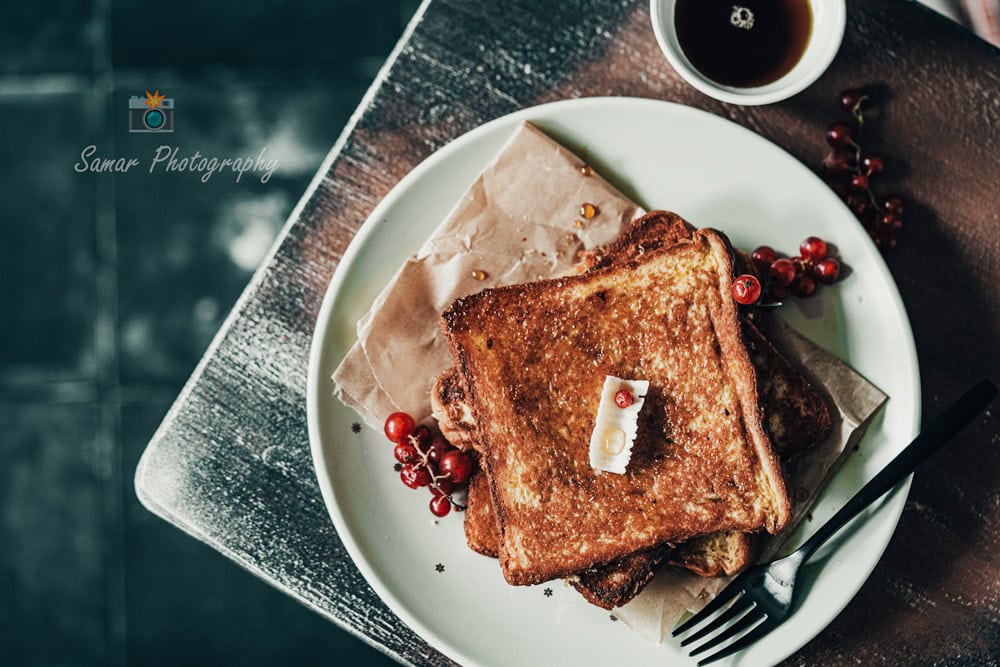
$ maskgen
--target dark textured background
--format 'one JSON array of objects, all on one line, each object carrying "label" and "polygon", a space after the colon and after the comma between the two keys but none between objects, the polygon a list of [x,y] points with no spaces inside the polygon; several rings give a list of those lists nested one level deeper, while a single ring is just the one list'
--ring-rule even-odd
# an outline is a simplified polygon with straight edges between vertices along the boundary
[{"label": "dark textured background", "polygon": [[[396,664],[143,509],[135,498],[132,479],[138,457],[416,8],[415,0],[365,0],[204,3],[191,0],[58,0],[0,6],[0,390],[0,665]],[[219,173],[204,185],[193,174],[78,174],[72,168],[84,146],[94,143],[102,154],[150,156],[161,142],[220,156],[255,155],[265,146],[282,164],[268,185]],[[171,136],[127,133],[127,99],[149,88],[176,98],[176,132]]]}]

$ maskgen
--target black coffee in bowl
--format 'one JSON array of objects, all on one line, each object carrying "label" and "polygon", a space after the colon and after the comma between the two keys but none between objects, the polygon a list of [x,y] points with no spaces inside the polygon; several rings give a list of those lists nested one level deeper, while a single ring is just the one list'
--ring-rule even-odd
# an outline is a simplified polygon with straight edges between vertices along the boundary
[{"label": "black coffee in bowl", "polygon": [[717,83],[737,87],[758,87],[774,82],[789,72],[798,63],[806,49],[812,30],[812,15],[809,0],[677,0],[674,13],[676,33],[682,51],[694,68]]}]

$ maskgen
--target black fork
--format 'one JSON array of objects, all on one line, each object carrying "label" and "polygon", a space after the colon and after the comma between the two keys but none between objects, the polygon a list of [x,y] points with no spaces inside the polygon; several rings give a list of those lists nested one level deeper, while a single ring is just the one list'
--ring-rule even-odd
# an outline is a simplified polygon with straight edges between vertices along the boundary
[{"label": "black fork", "polygon": [[699,655],[735,638],[733,642],[697,663],[703,665],[725,658],[749,646],[785,621],[792,606],[795,580],[800,567],[833,535],[865,508],[890,490],[932,454],[949,441],[984,409],[997,394],[997,387],[988,380],[982,380],[967,392],[936,419],[804,543],[797,551],[786,557],[750,568],[738,576],[696,615],[673,631],[673,636],[678,636],[702,624],[731,601],[731,605],[715,618],[682,641],[681,646],[692,644],[733,622],[723,630],[690,652],[691,656]]}]

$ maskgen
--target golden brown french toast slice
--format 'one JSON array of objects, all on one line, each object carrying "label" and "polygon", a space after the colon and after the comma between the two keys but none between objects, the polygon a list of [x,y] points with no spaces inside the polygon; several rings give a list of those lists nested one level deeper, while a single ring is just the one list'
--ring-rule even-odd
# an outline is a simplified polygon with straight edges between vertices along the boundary
[{"label": "golden brown french toast slice", "polygon": [[[595,269],[583,275],[483,291],[456,301],[442,316],[442,325],[471,405],[500,534],[500,564],[509,583],[528,584],[577,573],[645,548],[719,530],[779,530],[788,519],[789,505],[777,461],[760,421],[755,373],[742,338],[736,306],[731,297],[732,260],[727,241],[718,232],[703,230],[667,248],[654,250],[623,264]],[[593,474],[586,451],[602,382],[607,374],[652,382],[627,475]]]},{"label": "golden brown french toast slice", "polygon": [[[643,550],[619,560],[587,571],[586,576],[572,576],[569,580],[590,602],[610,608],[624,604],[648,581],[665,554],[669,553],[671,564],[689,569],[704,576],[717,576],[736,573],[751,561],[756,536],[735,531],[696,537],[672,549]],[[787,362],[755,326],[748,322],[744,331],[757,372],[765,424],[775,450],[785,458],[821,441],[831,430],[831,418],[824,401],[797,370]],[[635,221],[615,243],[586,253],[578,267],[579,272],[636,258],[642,254],[690,237],[694,229],[677,215],[663,211],[654,211]],[[435,415],[445,436],[462,448],[475,448],[475,424],[457,372],[450,368],[436,382],[432,399]],[[498,550],[496,527],[485,478],[479,473],[471,482],[465,528],[470,549],[495,557]],[[750,261],[740,254],[743,261],[739,271],[745,271]]]}]

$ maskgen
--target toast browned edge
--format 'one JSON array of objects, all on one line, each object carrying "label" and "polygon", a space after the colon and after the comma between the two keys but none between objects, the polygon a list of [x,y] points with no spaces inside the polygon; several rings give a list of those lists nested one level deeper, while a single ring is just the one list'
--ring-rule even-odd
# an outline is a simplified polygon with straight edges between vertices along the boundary
[{"label": "toast browned edge", "polygon": [[637,595],[654,577],[659,566],[671,550],[670,544],[659,544],[638,551],[606,564],[568,577],[567,581],[590,603],[609,610],[622,606]]},{"label": "toast browned edge", "polygon": [[498,530],[492,510],[492,505],[488,480],[480,468],[469,480],[464,526],[465,535],[468,546],[477,553],[494,558],[498,557],[499,551],[499,543]]},{"label": "toast browned edge", "polygon": [[748,322],[744,328],[744,335],[752,361],[758,369],[758,381],[762,404],[765,408],[765,427],[770,435],[774,448],[780,459],[787,461],[826,439],[832,429],[832,416],[825,400],[800,371],[781,354],[755,324]]},{"label": "toast browned edge", "polygon": [[478,450],[476,439],[476,426],[468,406],[466,394],[459,374],[452,366],[439,376],[433,386],[431,393],[431,405],[432,415],[437,422],[443,436],[453,445],[465,451]]},{"label": "toast browned edge", "polygon": [[687,569],[704,577],[712,577],[734,574],[753,561],[760,534],[734,531],[721,531],[716,533],[698,536],[676,546],[669,554],[669,564]]},{"label": "toast browned edge", "polygon": [[[725,296],[716,303],[717,312],[713,315],[714,326],[720,333],[718,340],[730,380],[734,383],[741,416],[741,425],[768,490],[768,510],[762,513],[763,527],[773,533],[779,531],[789,518],[789,503],[777,458],[771,448],[761,422],[755,371],[742,338],[740,314],[735,303],[729,296],[732,284],[732,249],[726,238],[716,230],[703,230],[696,233],[720,265],[715,278],[718,282],[713,288]],[[474,411],[478,411],[478,385],[469,382],[469,358],[466,351],[457,342],[453,332],[460,332],[475,321],[477,304],[485,299],[498,300],[509,294],[524,298],[553,286],[592,281],[598,271],[617,271],[618,267],[596,269],[589,274],[522,285],[490,289],[456,301],[442,316],[442,328],[448,340],[456,365],[463,377]],[[542,561],[526,569],[517,570],[501,558],[505,576],[511,584],[529,584],[575,573],[581,564],[587,567],[601,563],[601,557],[613,552],[614,546],[600,545],[593,553],[570,564]],[[497,490],[493,484],[494,507],[502,535],[507,521],[504,505],[497,505]],[[659,250],[646,255],[645,262],[665,251]],[[479,432],[488,441],[491,436],[485,431]]]},{"label": "toast browned edge", "polygon": [[580,253],[576,270],[580,273],[616,265],[622,265],[638,259],[647,254],[691,238],[696,229],[675,213],[664,211],[652,211],[635,220],[612,242],[594,249]]}]

